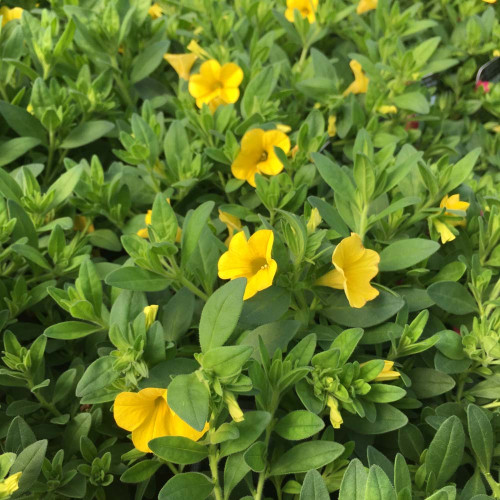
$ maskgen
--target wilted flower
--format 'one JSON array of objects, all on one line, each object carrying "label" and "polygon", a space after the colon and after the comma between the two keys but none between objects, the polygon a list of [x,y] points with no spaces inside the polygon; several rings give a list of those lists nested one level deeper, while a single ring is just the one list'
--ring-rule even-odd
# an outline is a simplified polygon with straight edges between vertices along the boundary
[{"label": "wilted flower", "polygon": [[156,318],[158,310],[159,305],[148,305],[150,306],[146,306],[143,310],[144,315],[145,313],[146,325],[146,331],[153,324]]},{"label": "wilted flower", "polygon": [[336,135],[337,131],[336,125],[337,117],[334,115],[330,115],[328,118],[328,125],[327,132],[329,136],[329,137],[333,137]]},{"label": "wilted flower", "polygon": [[338,408],[338,402],[333,396],[328,396],[327,401],[327,405],[330,409],[330,421],[333,428],[336,429],[340,428],[343,421],[341,414]]},{"label": "wilted flower", "polygon": [[294,10],[298,10],[301,16],[308,19],[309,23],[315,23],[315,13],[317,9],[318,4],[318,0],[287,0],[287,8],[285,12],[285,16],[289,22],[294,22]]},{"label": "wilted flower", "polygon": [[239,87],[243,79],[243,72],[241,68],[234,63],[226,63],[222,67],[218,61],[211,59],[203,63],[200,68],[200,73],[191,76],[189,80],[189,92],[196,100],[196,105],[200,108],[206,103],[213,113],[219,105],[224,104],[235,103],[238,99],[240,94]]},{"label": "wilted flower", "polygon": [[6,6],[2,6],[4,7],[0,7],[0,16],[2,16],[2,24],[1,22],[2,27],[6,25],[9,22],[16,19],[20,19],[22,17],[23,9],[19,7],[11,8],[11,9]]},{"label": "wilted flower", "polygon": [[149,8],[148,13],[152,19],[156,19],[162,16],[163,12],[162,8],[156,3],[155,3]]},{"label": "wilted flower", "polygon": [[192,53],[180,54],[172,54],[166,53],[163,58],[171,65],[178,75],[181,78],[187,81],[189,78],[191,69],[198,56]]},{"label": "wilted flower", "polygon": [[269,175],[277,175],[283,170],[283,164],[274,151],[274,147],[279,147],[286,155],[290,150],[290,140],[287,135],[278,130],[273,130],[265,131],[261,129],[252,129],[244,134],[241,143],[241,148],[236,158],[231,166],[232,174],[238,179],[245,180],[255,188],[255,176],[257,173]]},{"label": "wilted flower", "polygon": [[219,210],[219,217],[220,221],[226,225],[229,234],[224,243],[228,246],[234,234],[242,229],[241,222],[239,218],[228,213],[223,211]]},{"label": "wilted flower", "polygon": [[369,11],[376,9],[378,4],[378,0],[360,0],[356,10],[357,14],[362,14]]},{"label": "wilted flower", "polygon": [[167,402],[167,389],[153,388],[146,388],[137,393],[123,392],[116,397],[113,409],[115,421],[119,427],[132,432],[132,442],[138,450],[146,453],[151,451],[148,445],[149,441],[157,437],[170,436],[182,436],[197,442],[209,428],[208,421],[201,432],[193,428],[180,418],[169,406]]},{"label": "wilted flower", "polygon": [[244,300],[251,298],[258,292],[271,286],[277,270],[277,262],[271,258],[274,236],[272,230],[258,230],[247,240],[244,232],[240,231],[234,235],[230,242],[228,251],[221,256],[218,262],[218,274],[221,279],[229,279],[231,280],[243,277],[247,279],[244,295]]},{"label": "wilted flower", "polygon": [[320,277],[316,282],[317,285],[326,286],[336,289],[343,289],[351,307],[360,308],[364,306],[366,302],[375,299],[379,294],[378,290],[371,286],[370,280],[378,274],[378,265],[380,258],[378,253],[363,246],[361,239],[357,233],[351,233],[351,236],[343,239],[337,246],[333,252],[332,259],[335,269]]},{"label": "wilted flower", "polygon": [[346,96],[352,93],[356,94],[365,93],[367,92],[369,82],[369,78],[365,74],[360,63],[355,60],[350,60],[350,67],[354,75],[354,82],[352,82],[344,92],[343,95]]},{"label": "wilted flower", "polygon": [[396,106],[392,105],[381,105],[377,110],[379,113],[384,114],[393,114],[397,113],[398,109]]}]

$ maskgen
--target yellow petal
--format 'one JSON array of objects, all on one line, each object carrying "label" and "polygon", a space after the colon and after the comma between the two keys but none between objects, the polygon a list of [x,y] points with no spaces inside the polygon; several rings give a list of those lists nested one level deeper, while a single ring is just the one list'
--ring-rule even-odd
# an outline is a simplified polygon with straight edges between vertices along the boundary
[{"label": "yellow petal", "polygon": [[248,279],[243,298],[244,301],[252,297],[257,293],[271,286],[273,282],[274,277],[277,271],[277,263],[271,259],[268,263],[264,264],[262,269]]},{"label": "yellow petal", "polygon": [[378,0],[360,0],[360,1],[357,7],[357,14],[362,14],[371,10],[373,10],[377,8]]},{"label": "yellow petal", "polygon": [[330,115],[328,119],[328,133],[329,137],[334,137],[336,134],[337,133],[336,124],[337,117],[334,115]]},{"label": "yellow petal", "polygon": [[226,104],[235,103],[239,99],[240,93],[239,89],[238,88],[234,88],[228,87],[229,88],[224,88],[220,89],[220,96],[222,100]]},{"label": "yellow petal", "polygon": [[272,230],[264,230],[258,230],[249,238],[248,243],[249,248],[255,258],[260,258],[264,259],[269,264],[271,260],[272,249],[274,240],[274,234]]},{"label": "yellow petal", "polygon": [[252,275],[252,262],[253,256],[250,250],[245,234],[241,231],[236,234],[231,240],[228,251],[221,256],[218,262],[218,274],[221,279],[235,279],[239,277],[248,277]]},{"label": "yellow petal", "polygon": [[434,218],[433,222],[436,229],[440,235],[442,243],[444,244],[450,241],[453,241],[456,237],[454,233],[451,230],[448,225]]},{"label": "yellow petal", "polygon": [[19,480],[23,472],[18,472],[13,474],[6,478],[2,481],[0,481],[0,498],[9,498],[13,493],[19,489]]},{"label": "yellow petal", "polygon": [[199,432],[184,421],[169,407],[170,416],[169,414],[169,435],[186,437],[194,441],[198,441],[209,429],[209,423],[207,422],[203,430]]},{"label": "yellow petal", "polygon": [[263,144],[264,131],[261,129],[252,129],[244,134],[241,143],[241,148],[236,158],[231,166],[233,176],[238,179],[245,180],[255,188],[255,175],[258,171],[257,166],[263,153],[264,153]]},{"label": "yellow petal", "polygon": [[377,110],[379,113],[384,114],[393,114],[397,113],[398,110],[396,106],[392,105],[381,105]]},{"label": "yellow petal", "polygon": [[150,238],[149,237],[148,229],[146,228],[141,228],[143,229],[139,229],[136,234],[142,238],[146,239]]},{"label": "yellow petal", "polygon": [[237,88],[241,83],[243,79],[244,75],[242,70],[237,64],[233,63],[225,63],[220,70],[220,80],[225,88]]},{"label": "yellow petal", "polygon": [[168,54],[168,53],[164,55],[164,59],[172,66],[180,78],[185,80],[189,80],[190,72],[192,67],[198,56],[192,53],[182,54]]},{"label": "yellow petal", "polygon": [[189,51],[195,54],[199,57],[208,59],[211,56],[203,49],[202,49],[200,45],[194,40],[193,40],[188,44],[187,48]]},{"label": "yellow petal", "polygon": [[287,0],[287,8],[285,12],[285,16],[289,22],[294,22],[294,10],[297,9],[303,18],[307,18],[310,23],[315,22],[315,11],[317,10],[318,0]]},{"label": "yellow petal", "polygon": [[223,211],[219,210],[219,220],[224,223],[227,227],[229,229],[237,230],[241,230],[242,227],[241,222],[239,218],[228,213]]},{"label": "yellow petal", "polygon": [[162,16],[163,12],[161,7],[156,3],[155,3],[149,8],[148,13],[152,19],[156,19]]},{"label": "yellow petal", "polygon": [[360,63],[355,60],[351,60],[350,65],[352,71],[354,75],[354,82],[352,82],[343,94],[345,97],[351,93],[358,94],[362,93],[366,93],[368,88],[369,80],[363,71]]},{"label": "yellow petal", "polygon": [[141,425],[150,415],[154,410],[155,404],[155,400],[165,394],[165,389],[151,389],[144,389],[137,393],[127,392],[122,392],[116,397],[113,408],[114,416],[117,425],[125,430],[132,431]]},{"label": "yellow petal", "polygon": [[324,275],[319,278],[315,283],[316,285],[323,286],[327,286],[336,289],[343,289],[345,280],[343,273],[335,269],[330,271]]},{"label": "yellow petal", "polygon": [[379,295],[379,291],[370,285],[369,281],[356,281],[352,282],[346,281],[344,288],[345,290],[346,296],[351,307],[356,308],[362,308],[366,303],[368,301],[375,299]]}]

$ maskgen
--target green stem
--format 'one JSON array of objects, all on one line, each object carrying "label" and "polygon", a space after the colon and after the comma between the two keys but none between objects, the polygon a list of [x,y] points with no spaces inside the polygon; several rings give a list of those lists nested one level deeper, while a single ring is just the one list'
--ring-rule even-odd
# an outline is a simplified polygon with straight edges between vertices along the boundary
[{"label": "green stem", "polygon": [[490,472],[483,472],[483,474],[489,485],[492,490],[492,493],[495,499],[500,499],[500,484],[495,481],[492,476]]},{"label": "green stem", "polygon": [[[32,392],[37,399],[43,407],[54,415],[54,416],[58,417],[62,415],[61,413],[52,402],[48,402],[43,395],[42,395],[37,392]],[[35,385],[30,377],[27,381],[29,389],[31,390]]]},{"label": "green stem", "polygon": [[359,226],[359,236],[362,242],[363,240],[367,230],[367,218],[368,206],[366,205],[362,208]]},{"label": "green stem", "polygon": [[209,299],[208,295],[201,290],[189,280],[185,277],[183,276],[179,278],[180,283],[190,290],[192,292],[203,300],[206,301]]},{"label": "green stem", "polygon": [[119,92],[121,96],[125,102],[129,107],[134,107],[134,103],[131,97],[128,89],[120,75],[121,70],[119,67],[116,57],[111,57],[111,64],[115,71],[114,73],[114,77],[118,87]]},{"label": "green stem", "polygon": [[216,445],[209,445],[209,464],[212,477],[214,485],[214,496],[216,500],[223,500],[223,496],[222,491],[220,486],[218,466],[218,454]]}]

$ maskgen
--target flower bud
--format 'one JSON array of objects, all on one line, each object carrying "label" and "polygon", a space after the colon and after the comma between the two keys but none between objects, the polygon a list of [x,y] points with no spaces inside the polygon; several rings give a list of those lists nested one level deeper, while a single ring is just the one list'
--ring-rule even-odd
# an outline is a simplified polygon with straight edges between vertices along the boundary
[{"label": "flower bud", "polygon": [[146,306],[143,311],[145,315],[146,319],[146,331],[153,324],[156,318],[158,310],[158,305],[149,305],[151,306]]},{"label": "flower bud", "polygon": [[340,428],[340,427],[343,422],[343,420],[338,408],[338,402],[333,396],[328,396],[327,405],[330,409],[330,421],[333,428],[336,429]]},{"label": "flower bud", "polygon": [[224,391],[224,395],[223,398],[228,407],[228,409],[232,418],[235,422],[239,422],[244,421],[244,415],[241,409],[238,404],[234,394],[228,391]]}]

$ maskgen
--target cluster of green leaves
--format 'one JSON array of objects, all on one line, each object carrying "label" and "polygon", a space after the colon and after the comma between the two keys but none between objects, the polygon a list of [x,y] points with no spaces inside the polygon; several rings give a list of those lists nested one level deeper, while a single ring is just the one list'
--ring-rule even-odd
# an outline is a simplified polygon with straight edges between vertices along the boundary
[{"label": "cluster of green leaves", "polygon": [[[296,13],[293,24],[285,18],[286,0],[160,0],[163,15],[154,20],[148,13],[152,0],[27,0],[6,5],[25,8],[21,19],[7,22],[0,31],[0,331],[3,345],[0,372],[0,493],[5,476],[22,472],[13,498],[46,499],[252,499],[481,500],[500,497],[500,157],[500,84],[475,88],[476,73],[500,47],[499,7],[479,0],[434,1],[380,0],[376,9],[358,16],[354,0],[319,0],[315,24]],[[211,428],[198,442],[177,435],[150,440],[151,455],[139,452],[113,419],[112,404],[119,392],[168,387],[167,404],[194,429]],[[279,266],[273,286],[244,301],[245,279],[223,283],[216,274],[227,231],[217,212],[238,217],[247,236],[262,228],[274,231],[273,257]],[[213,59],[239,64],[244,74],[238,102],[211,110],[196,107],[185,83],[162,58],[166,52],[184,53],[193,40]],[[314,286],[317,278],[332,269],[332,250],[353,231],[380,256],[379,273],[372,283],[380,295],[360,309],[352,309],[343,291]],[[269,129],[287,125],[293,148],[288,156],[277,150],[284,171],[273,177],[256,176],[256,188],[232,177],[231,168],[244,133],[254,127]],[[349,61],[358,60],[370,81],[367,94],[343,96],[352,78]],[[455,240],[442,244],[434,222],[465,216],[465,224],[454,227]],[[465,213],[444,215],[441,198],[454,193],[471,204]],[[384,360],[391,361],[401,376],[383,380]],[[143,308],[158,304],[158,315],[150,322]],[[397,111],[385,115],[381,106],[395,106]]]}]

